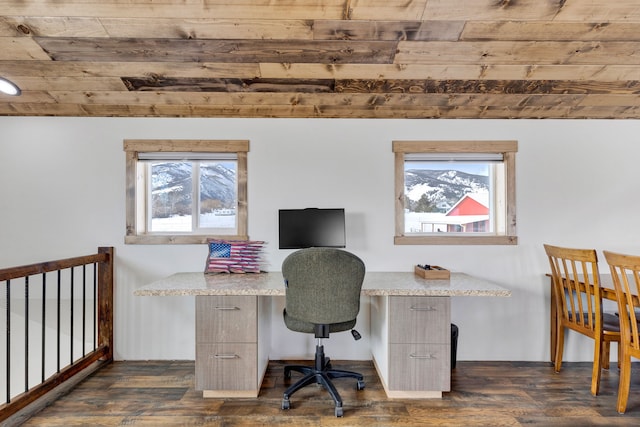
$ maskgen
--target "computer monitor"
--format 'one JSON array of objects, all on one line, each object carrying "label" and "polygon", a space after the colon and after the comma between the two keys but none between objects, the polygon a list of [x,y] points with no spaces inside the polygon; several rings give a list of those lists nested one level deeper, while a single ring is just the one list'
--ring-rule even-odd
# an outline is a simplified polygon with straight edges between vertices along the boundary
[{"label": "computer monitor", "polygon": [[344,209],[329,209],[308,208],[304,209],[283,209],[279,210],[279,249],[298,249],[312,247],[328,247],[343,248],[346,246],[345,227],[345,216]]}]

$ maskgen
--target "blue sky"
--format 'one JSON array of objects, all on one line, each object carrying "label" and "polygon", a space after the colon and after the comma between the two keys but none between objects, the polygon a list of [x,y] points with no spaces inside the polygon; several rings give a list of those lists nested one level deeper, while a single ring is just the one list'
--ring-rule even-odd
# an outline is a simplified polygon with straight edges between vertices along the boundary
[{"label": "blue sky", "polygon": [[458,161],[454,162],[424,162],[417,161],[413,162],[405,162],[405,171],[409,169],[418,169],[441,170],[455,170],[467,173],[479,175],[488,176],[488,163],[484,162],[462,162]]}]

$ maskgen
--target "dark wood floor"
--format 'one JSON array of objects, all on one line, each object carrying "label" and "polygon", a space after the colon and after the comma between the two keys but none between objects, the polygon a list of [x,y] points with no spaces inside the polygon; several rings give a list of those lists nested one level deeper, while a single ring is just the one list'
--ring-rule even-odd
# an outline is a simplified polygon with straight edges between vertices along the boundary
[{"label": "dark wood floor", "polygon": [[640,426],[640,365],[634,366],[631,392],[627,414],[619,415],[615,409],[618,380],[617,367],[603,373],[600,396],[592,397],[590,391],[591,363],[565,363],[560,374],[555,374],[550,363],[498,362],[458,362],[452,376],[452,390],[441,399],[419,400],[387,399],[371,362],[333,362],[334,366],[359,371],[365,375],[366,390],[357,391],[353,380],[336,380],[338,388],[344,400],[344,418],[335,418],[332,402],[325,391],[315,386],[309,387],[292,397],[292,408],[286,412],[280,409],[282,394],[285,387],[281,362],[271,362],[258,399],[204,399],[194,388],[194,363],[190,361],[161,362],[116,362],[101,369],[82,382],[69,393],[25,422],[25,426],[113,426],[120,425],[153,426],[347,426],[388,427],[438,425],[455,426],[516,426],[520,425],[571,426],[599,425],[604,426]]}]

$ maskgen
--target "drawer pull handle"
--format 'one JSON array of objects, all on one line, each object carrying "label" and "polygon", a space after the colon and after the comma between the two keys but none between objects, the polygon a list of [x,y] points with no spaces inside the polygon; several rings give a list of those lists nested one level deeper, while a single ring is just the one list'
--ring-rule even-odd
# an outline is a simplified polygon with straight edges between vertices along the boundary
[{"label": "drawer pull handle", "polygon": [[437,308],[436,308],[432,306],[424,307],[416,306],[412,306],[411,305],[410,310],[415,311],[437,311]]},{"label": "drawer pull handle", "polygon": [[436,359],[435,355],[431,354],[425,355],[417,355],[412,353],[412,354],[409,355],[410,358],[415,359]]},{"label": "drawer pull handle", "polygon": [[216,359],[235,359],[240,357],[236,354],[216,354],[212,356]]},{"label": "drawer pull handle", "polygon": [[236,306],[231,307],[227,306],[217,306],[216,305],[215,310],[230,310],[228,311],[235,310],[240,310],[240,308]]}]

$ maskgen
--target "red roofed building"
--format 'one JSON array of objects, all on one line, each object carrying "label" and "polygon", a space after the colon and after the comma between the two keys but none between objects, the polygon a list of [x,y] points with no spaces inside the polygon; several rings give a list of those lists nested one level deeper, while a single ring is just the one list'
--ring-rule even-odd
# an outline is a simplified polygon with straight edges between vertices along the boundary
[{"label": "red roofed building", "polygon": [[451,218],[456,217],[456,222],[447,224],[447,232],[484,232],[489,231],[489,197],[488,193],[470,193],[462,197],[444,216]]}]

